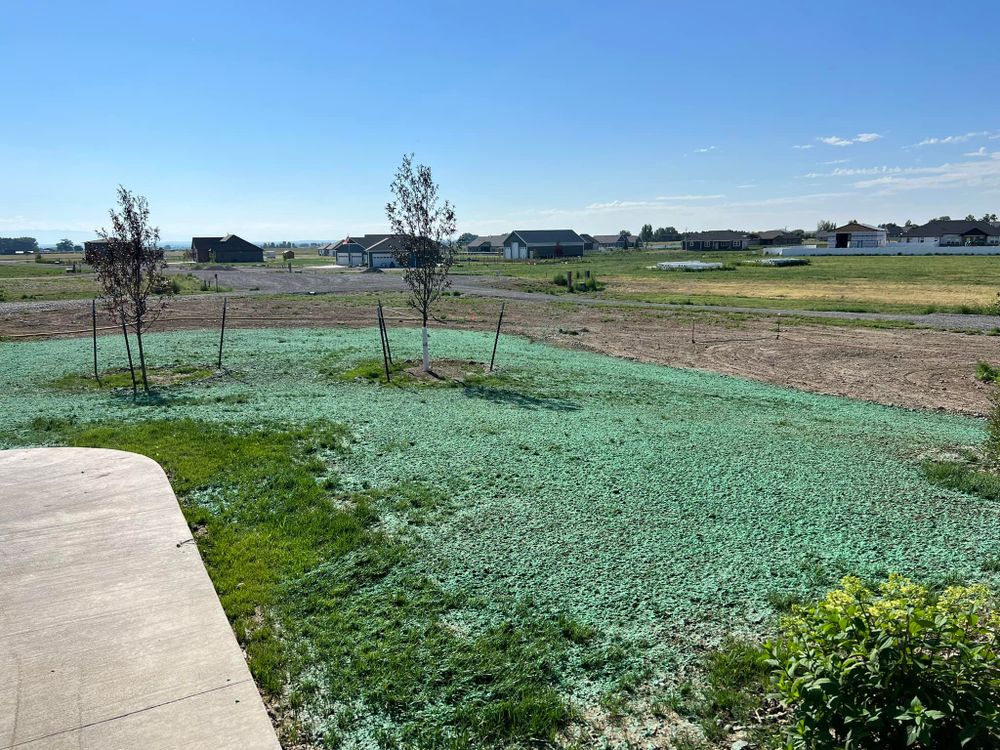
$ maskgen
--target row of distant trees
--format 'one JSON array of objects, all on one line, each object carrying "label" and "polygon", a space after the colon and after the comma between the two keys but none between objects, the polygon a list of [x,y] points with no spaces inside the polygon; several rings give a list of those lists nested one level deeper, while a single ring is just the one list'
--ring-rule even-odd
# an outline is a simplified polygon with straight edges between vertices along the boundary
[{"label": "row of distant trees", "polygon": [[[12,238],[0,237],[0,255],[5,255],[14,254],[19,252],[26,253],[33,253],[42,252],[36,238],[30,237],[22,237]],[[72,240],[68,239],[62,239],[56,244],[54,252],[83,252],[82,245],[74,244]]]}]

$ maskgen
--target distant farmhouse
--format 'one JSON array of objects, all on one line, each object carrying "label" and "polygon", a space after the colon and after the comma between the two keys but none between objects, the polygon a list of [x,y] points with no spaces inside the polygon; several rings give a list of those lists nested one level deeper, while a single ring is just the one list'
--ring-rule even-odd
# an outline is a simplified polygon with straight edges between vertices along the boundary
[{"label": "distant farmhouse", "polygon": [[191,248],[194,261],[200,263],[244,263],[263,262],[263,249],[233,234],[229,234],[221,237],[192,237]]},{"label": "distant farmhouse", "polygon": [[580,237],[584,240],[584,248],[585,252],[590,252],[599,249],[597,240],[593,236],[589,234],[584,233],[580,233]]},{"label": "distant farmhouse", "polygon": [[743,232],[728,230],[719,230],[684,234],[682,241],[682,249],[687,250],[744,250],[757,243],[757,239],[755,235]]},{"label": "distant farmhouse", "polygon": [[555,258],[582,256],[584,252],[585,240],[573,230],[564,229],[562,230],[518,230],[510,233],[503,241],[504,258],[508,260]]},{"label": "distant farmhouse", "polygon": [[593,239],[595,244],[595,249],[607,250],[618,249],[633,249],[640,248],[642,245],[640,238],[628,232],[622,232],[616,235],[593,235]]},{"label": "distant farmhouse", "polygon": [[492,235],[478,237],[468,243],[466,247],[467,252],[472,254],[479,253],[485,254],[492,253],[499,254],[503,249],[503,243],[508,235]]},{"label": "distant farmhouse", "polygon": [[945,247],[1000,245],[1000,227],[989,222],[962,220],[935,220],[923,225],[908,228],[900,239],[901,243],[915,243],[928,244]]},{"label": "distant farmhouse", "polygon": [[797,245],[801,244],[802,240],[801,236],[796,234],[787,232],[783,230],[771,230],[767,231],[756,233],[757,240],[756,245],[765,246],[782,246]]},{"label": "distant farmhouse", "polygon": [[826,239],[828,248],[844,249],[855,248],[870,248],[885,247],[887,243],[887,234],[885,229],[862,223],[849,223],[828,232],[818,234],[817,238]]},{"label": "distant farmhouse", "polygon": [[390,234],[366,234],[361,237],[347,237],[343,240],[320,247],[318,253],[324,256],[335,257],[337,265],[352,267],[366,266],[370,268],[396,268],[400,266],[396,259],[398,253],[403,247],[398,236]]}]

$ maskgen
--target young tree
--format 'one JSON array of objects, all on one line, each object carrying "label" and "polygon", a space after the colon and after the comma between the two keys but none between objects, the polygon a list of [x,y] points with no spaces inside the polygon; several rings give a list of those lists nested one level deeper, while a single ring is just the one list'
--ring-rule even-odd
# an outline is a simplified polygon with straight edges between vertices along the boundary
[{"label": "young tree", "polygon": [[837,226],[835,222],[830,220],[822,220],[817,223],[817,231],[821,232],[834,230]]},{"label": "young tree", "polygon": [[392,232],[396,237],[396,246],[393,252],[396,262],[405,269],[403,279],[409,290],[408,304],[420,314],[422,321],[422,363],[424,372],[430,372],[428,337],[428,324],[431,306],[450,285],[449,272],[454,259],[455,246],[450,240],[456,229],[455,210],[447,200],[441,202],[429,166],[413,164],[413,153],[405,156],[390,187],[395,199],[385,206]]},{"label": "young tree", "polygon": [[143,387],[147,393],[149,388],[142,338],[143,334],[162,312],[171,289],[163,273],[166,266],[162,250],[159,246],[159,229],[150,225],[148,203],[145,197],[136,195],[120,185],[118,191],[118,206],[109,211],[111,226],[110,230],[101,229],[96,232],[105,241],[88,249],[85,259],[94,269],[102,289],[103,300],[111,316],[126,329],[130,328],[134,333],[137,341]]},{"label": "young tree", "polygon": [[653,236],[654,232],[653,228],[651,224],[644,224],[641,229],[640,234],[640,239],[644,242],[648,242],[653,240]]}]

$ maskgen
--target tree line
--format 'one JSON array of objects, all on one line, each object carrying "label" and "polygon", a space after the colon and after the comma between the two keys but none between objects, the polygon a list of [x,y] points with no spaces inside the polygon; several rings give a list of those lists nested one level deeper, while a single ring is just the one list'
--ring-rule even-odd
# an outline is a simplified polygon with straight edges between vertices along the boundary
[{"label": "tree line", "polygon": [[682,239],[681,234],[673,226],[661,227],[654,229],[651,224],[644,224],[640,231],[639,237],[644,242],[658,242],[677,241]]}]

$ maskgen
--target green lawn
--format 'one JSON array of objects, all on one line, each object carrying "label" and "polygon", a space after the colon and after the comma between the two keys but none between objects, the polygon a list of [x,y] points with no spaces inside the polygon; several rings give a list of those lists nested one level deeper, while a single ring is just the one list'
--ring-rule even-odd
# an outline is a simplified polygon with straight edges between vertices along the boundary
[{"label": "green lawn", "polygon": [[[671,705],[671,689],[703,665],[703,654],[732,636],[770,634],[786,602],[819,594],[847,572],[874,579],[894,570],[930,583],[957,578],[998,583],[1000,505],[927,480],[923,462],[955,447],[979,445],[985,435],[981,421],[934,413],[919,413],[799,392],[707,373],[671,369],[503,338],[498,352],[501,373],[452,387],[380,384],[367,363],[380,353],[377,331],[370,330],[235,330],[227,335],[226,374],[211,372],[218,339],[213,331],[149,335],[146,340],[153,366],[188,375],[133,405],[127,388],[85,389],[89,339],[0,345],[0,390],[16,405],[0,426],[0,447],[49,443],[115,447],[146,453],[165,465],[258,684],[286,719],[284,737],[330,747],[521,747],[559,741],[651,704]],[[480,334],[433,330],[432,355],[463,362],[488,360],[493,338]],[[115,372],[125,360],[118,337],[99,338],[102,369]],[[418,356],[419,332],[394,330],[396,358]]]},{"label": "green lawn", "polygon": [[[530,281],[535,289],[560,293],[564,291],[550,282],[557,273],[589,271],[607,284],[603,297],[660,302],[831,310],[920,313],[934,311],[993,312],[1000,289],[1000,256],[960,256],[814,257],[808,266],[760,267],[740,263],[760,256],[742,252],[688,253],[674,249],[600,254],[574,259],[528,262],[462,262],[454,269],[457,274],[501,274]],[[665,260],[696,260],[727,263],[731,270],[703,272],[666,272],[655,269],[655,264]]]}]

